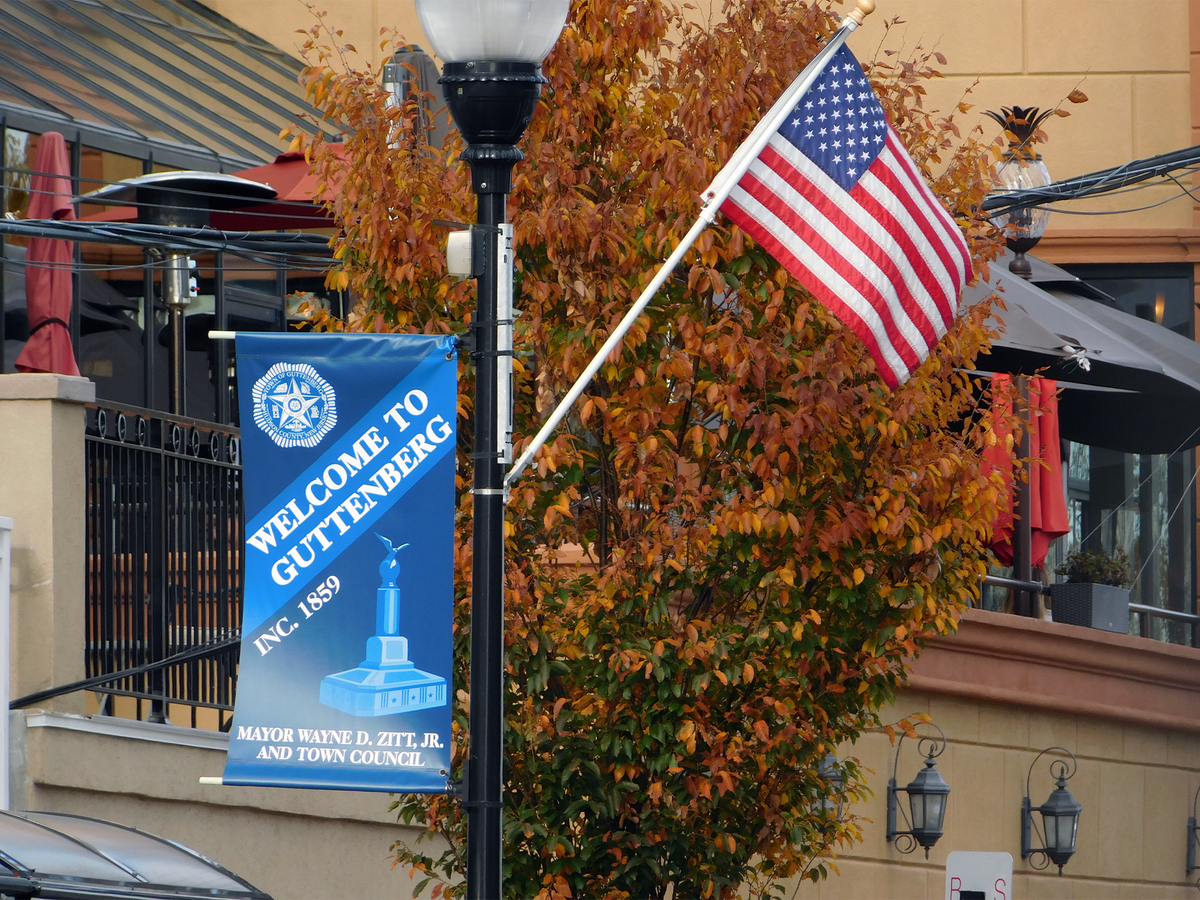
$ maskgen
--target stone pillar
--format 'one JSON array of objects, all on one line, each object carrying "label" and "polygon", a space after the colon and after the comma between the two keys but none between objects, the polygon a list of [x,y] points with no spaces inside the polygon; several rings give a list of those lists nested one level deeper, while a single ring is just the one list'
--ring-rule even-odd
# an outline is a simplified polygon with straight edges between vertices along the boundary
[{"label": "stone pillar", "polygon": [[[85,415],[83,404],[95,400],[95,385],[84,377],[24,373],[0,375],[0,514],[13,519],[11,577],[11,694],[14,698],[84,678],[85,623]],[[84,712],[84,693],[78,692],[41,703],[41,707],[63,712]]]}]

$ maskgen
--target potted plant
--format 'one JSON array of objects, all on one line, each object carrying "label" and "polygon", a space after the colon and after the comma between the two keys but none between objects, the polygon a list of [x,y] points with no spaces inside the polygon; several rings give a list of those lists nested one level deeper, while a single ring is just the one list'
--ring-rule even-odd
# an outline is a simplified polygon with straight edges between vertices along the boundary
[{"label": "potted plant", "polygon": [[1066,582],[1051,587],[1053,621],[1089,627],[1124,634],[1129,630],[1129,586],[1132,582],[1129,559],[1123,550],[1114,554],[1076,550],[1069,554],[1065,563],[1056,569],[1057,574],[1066,576]]}]

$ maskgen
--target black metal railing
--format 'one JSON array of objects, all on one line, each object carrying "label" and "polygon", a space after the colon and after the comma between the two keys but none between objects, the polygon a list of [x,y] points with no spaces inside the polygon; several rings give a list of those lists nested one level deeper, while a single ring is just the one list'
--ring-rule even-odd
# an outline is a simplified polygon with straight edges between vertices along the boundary
[{"label": "black metal railing", "polygon": [[[106,696],[102,711],[114,695],[136,698],[139,719],[146,701],[150,721],[166,721],[168,703],[191,707],[191,725],[196,726],[198,708],[215,708],[221,728],[227,728],[234,698],[239,649],[234,640],[242,619],[243,498],[239,430],[150,410],[101,403],[87,406],[86,445],[86,674],[89,680],[124,672],[123,677],[90,688]],[[155,665],[181,655],[179,663]]]},{"label": "black metal railing", "polygon": [[[1200,647],[1200,615],[1130,602],[1129,608],[1130,613],[1135,616],[1139,626],[1139,636],[1189,646]],[[1033,581],[1026,581],[987,574],[980,579],[982,585],[1014,591],[1025,591],[1031,594],[1051,594],[1053,586]],[[1178,630],[1177,634],[1168,634],[1167,638],[1153,636],[1150,623],[1152,618],[1164,620]]]}]

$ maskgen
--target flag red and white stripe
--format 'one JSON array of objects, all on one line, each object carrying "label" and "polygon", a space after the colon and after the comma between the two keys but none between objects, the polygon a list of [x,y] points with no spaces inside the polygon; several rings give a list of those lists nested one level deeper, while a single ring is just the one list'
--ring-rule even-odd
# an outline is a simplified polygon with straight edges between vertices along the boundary
[{"label": "flag red and white stripe", "polygon": [[794,115],[774,134],[725,201],[721,211],[748,233],[866,343],[886,383],[895,389],[924,361],[954,319],[960,292],[971,272],[969,251],[960,229],[931,190],[890,125],[850,51],[842,47],[810,90],[800,98]]}]

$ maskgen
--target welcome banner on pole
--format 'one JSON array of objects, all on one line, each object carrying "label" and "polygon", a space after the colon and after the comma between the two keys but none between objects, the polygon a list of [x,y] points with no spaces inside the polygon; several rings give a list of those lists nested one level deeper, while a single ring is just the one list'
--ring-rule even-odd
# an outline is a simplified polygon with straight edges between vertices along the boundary
[{"label": "welcome banner on pole", "polygon": [[453,338],[442,336],[238,334],[236,340],[246,525],[243,637],[230,747],[223,780],[227,784],[405,792],[446,792],[450,762],[452,680],[453,532],[457,367]]}]

